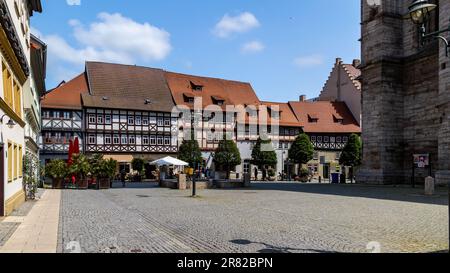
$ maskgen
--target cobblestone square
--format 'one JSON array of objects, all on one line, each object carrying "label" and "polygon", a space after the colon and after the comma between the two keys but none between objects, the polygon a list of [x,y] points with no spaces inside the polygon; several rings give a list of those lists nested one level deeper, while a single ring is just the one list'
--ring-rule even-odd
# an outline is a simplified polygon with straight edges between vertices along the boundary
[{"label": "cobblestone square", "polygon": [[368,245],[383,252],[434,252],[448,249],[448,206],[446,189],[442,189],[433,197],[424,197],[422,189],[359,186],[355,185],[304,184],[284,183],[273,184],[255,183],[252,188],[239,190],[204,190],[199,192],[200,197],[191,199],[189,191],[179,191],[159,188],[154,184],[131,185],[125,189],[119,188],[102,191],[78,191],[68,190],[62,191],[58,241],[58,252],[155,253],[180,252],[187,253],[192,252],[278,253],[369,252]]}]

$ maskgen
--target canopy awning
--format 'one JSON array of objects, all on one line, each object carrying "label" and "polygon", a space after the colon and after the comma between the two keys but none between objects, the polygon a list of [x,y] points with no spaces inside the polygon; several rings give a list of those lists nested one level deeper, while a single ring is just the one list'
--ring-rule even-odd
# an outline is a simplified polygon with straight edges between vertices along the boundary
[{"label": "canopy awning", "polygon": [[172,157],[166,157],[152,162],[150,163],[151,165],[162,166],[188,166],[189,164],[185,162]]}]

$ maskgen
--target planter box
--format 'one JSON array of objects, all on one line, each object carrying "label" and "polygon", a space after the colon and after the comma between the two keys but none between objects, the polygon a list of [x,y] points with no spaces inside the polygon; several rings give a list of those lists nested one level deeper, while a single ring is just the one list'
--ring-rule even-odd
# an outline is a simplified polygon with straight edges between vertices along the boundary
[{"label": "planter box", "polygon": [[77,180],[77,185],[78,189],[88,189],[89,186],[88,179],[79,179],[81,180]]},{"label": "planter box", "polygon": [[110,179],[106,178],[99,178],[101,179],[97,179],[97,183],[99,184],[99,189],[110,189],[111,183],[110,184]]},{"label": "planter box", "polygon": [[243,188],[245,187],[245,183],[242,181],[215,181],[215,185],[220,189],[228,189],[239,188]]},{"label": "planter box", "polygon": [[53,179],[52,182],[52,188],[55,189],[63,189],[64,187],[64,180],[62,179]]}]

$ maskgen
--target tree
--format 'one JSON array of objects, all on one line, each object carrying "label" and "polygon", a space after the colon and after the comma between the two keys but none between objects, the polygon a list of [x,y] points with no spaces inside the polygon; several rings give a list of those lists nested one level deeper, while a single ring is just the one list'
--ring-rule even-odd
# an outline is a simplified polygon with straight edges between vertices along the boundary
[{"label": "tree", "polygon": [[200,148],[197,140],[183,140],[182,144],[180,145],[178,155],[178,159],[179,159],[188,163],[189,163],[190,167],[194,168],[196,164],[202,161],[203,160]]},{"label": "tree", "polygon": [[349,166],[350,168],[350,173],[351,181],[353,184],[353,179],[354,167],[359,166],[361,165],[362,159],[362,145],[361,140],[359,136],[355,134],[352,134],[344,148],[340,157],[339,163],[344,166]]},{"label": "tree", "polygon": [[265,166],[263,165],[275,166],[277,163],[277,156],[275,151],[271,140],[263,140],[259,137],[252,151],[252,161],[251,159],[252,164],[256,165],[260,167]]},{"label": "tree", "polygon": [[145,163],[145,161],[143,159],[139,158],[133,158],[132,162],[131,163],[133,170],[137,171],[138,173],[139,176],[144,169]]},{"label": "tree", "polygon": [[235,142],[231,140],[221,140],[214,156],[214,161],[217,167],[221,168],[225,170],[227,174],[227,179],[229,179],[231,170],[242,162],[239,150]]},{"label": "tree", "polygon": [[289,151],[289,155],[288,156],[291,161],[297,164],[306,164],[313,159],[314,153],[314,147],[310,140],[309,136],[303,133],[298,136],[295,141],[292,145]]}]

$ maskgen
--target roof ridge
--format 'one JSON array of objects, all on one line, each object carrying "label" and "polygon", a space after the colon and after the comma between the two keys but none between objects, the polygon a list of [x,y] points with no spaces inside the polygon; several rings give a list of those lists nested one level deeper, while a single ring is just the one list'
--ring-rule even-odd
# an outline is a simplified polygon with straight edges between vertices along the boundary
[{"label": "roof ridge", "polygon": [[216,77],[202,76],[195,75],[183,73],[170,71],[164,70],[163,70],[164,72],[174,74],[191,77],[203,78],[207,79],[218,80],[229,82],[241,83],[242,84],[247,84],[251,86],[251,84],[250,82],[246,82],[242,81],[232,80],[221,78]]}]

